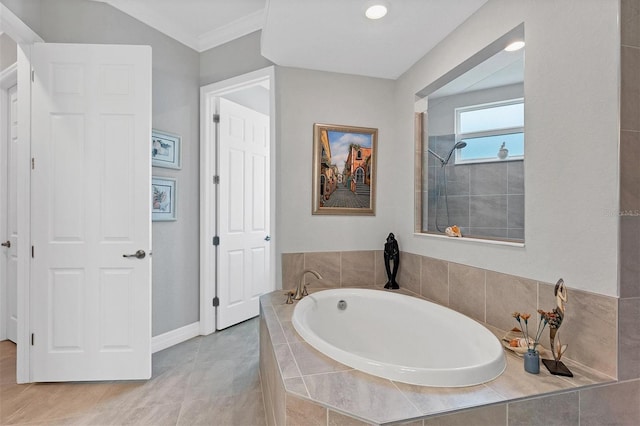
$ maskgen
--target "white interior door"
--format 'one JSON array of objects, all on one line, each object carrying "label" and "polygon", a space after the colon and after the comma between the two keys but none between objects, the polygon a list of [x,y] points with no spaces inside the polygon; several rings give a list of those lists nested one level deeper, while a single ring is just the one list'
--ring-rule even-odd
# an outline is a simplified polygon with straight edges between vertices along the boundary
[{"label": "white interior door", "polygon": [[6,213],[1,217],[6,218],[2,240],[3,267],[0,273],[4,274],[4,281],[6,285],[6,300],[2,301],[4,307],[6,338],[17,344],[17,245],[18,241],[17,218],[17,145],[18,138],[17,131],[17,86],[13,86],[7,90],[7,114],[6,121],[8,125],[6,131],[6,168],[4,177],[6,184],[6,203],[3,207]]},{"label": "white interior door", "polygon": [[219,173],[220,179],[219,202],[219,238],[218,289],[219,305],[217,312],[216,329],[222,329],[259,315],[259,296],[269,289],[270,245],[269,225],[270,221],[270,183],[269,166],[270,162],[269,117],[220,97],[219,102]]},{"label": "white interior door", "polygon": [[66,381],[144,379],[151,377],[151,261],[148,255],[151,248],[150,142],[151,130],[151,48],[144,46],[34,44],[32,52],[32,151],[31,228],[32,242],[31,279],[31,322],[32,328],[31,381]]}]

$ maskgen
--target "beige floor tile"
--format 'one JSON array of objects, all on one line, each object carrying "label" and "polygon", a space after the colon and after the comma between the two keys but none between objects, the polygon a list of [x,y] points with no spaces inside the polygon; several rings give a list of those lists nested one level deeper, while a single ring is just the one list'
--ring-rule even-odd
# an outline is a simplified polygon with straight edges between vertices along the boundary
[{"label": "beige floor tile", "polygon": [[0,384],[16,384],[16,345],[12,342],[8,340],[0,342]]},{"label": "beige floor tile", "polygon": [[202,400],[193,400],[187,401],[183,404],[177,424],[180,425],[218,425],[222,426],[229,425],[261,426],[266,424],[263,401],[259,392],[251,392],[243,394],[237,395],[230,397],[224,397],[218,398],[212,401],[208,399]]},{"label": "beige floor tile", "polygon": [[5,418],[6,424],[13,424],[51,420],[84,415],[95,407],[109,385],[98,383],[52,383],[50,384],[33,384],[17,395],[13,401],[13,412]]},{"label": "beige floor tile", "polygon": [[147,381],[33,384],[15,385],[15,343],[0,341],[0,405],[0,425],[7,425],[165,425],[188,424],[227,425],[265,425],[265,415],[258,368],[259,351],[258,322],[257,318],[206,337],[198,337],[153,355],[153,377]]},{"label": "beige floor tile", "polygon": [[258,359],[245,357],[232,360],[221,360],[210,363],[198,364],[191,374],[189,385],[185,394],[185,400],[213,400],[219,397],[236,395],[255,391],[260,389],[260,381],[258,369]]}]

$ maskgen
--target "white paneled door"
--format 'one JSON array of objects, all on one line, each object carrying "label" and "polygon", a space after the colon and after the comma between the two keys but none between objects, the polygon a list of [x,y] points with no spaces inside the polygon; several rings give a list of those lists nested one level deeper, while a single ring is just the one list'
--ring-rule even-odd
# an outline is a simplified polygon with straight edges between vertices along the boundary
[{"label": "white paneled door", "polygon": [[217,310],[216,329],[222,329],[259,315],[259,296],[269,290],[270,246],[269,226],[270,222],[270,185],[269,166],[270,162],[269,117],[260,113],[220,97],[219,102],[220,123],[219,128],[219,238],[218,290],[219,306]]},{"label": "white paneled door", "polygon": [[32,51],[32,181],[31,204],[32,213],[31,308],[32,347],[31,352],[31,380],[36,382],[132,379],[148,379],[151,375],[151,274],[150,166],[151,102],[151,47],[141,46],[34,44]]},{"label": "white paneled door", "polygon": [[8,98],[7,136],[6,159],[6,175],[2,178],[6,179],[6,200],[5,211],[6,223],[4,229],[7,234],[0,237],[7,237],[1,243],[5,258],[2,263],[7,267],[2,271],[6,284],[6,300],[0,302],[5,304],[5,311],[6,337],[10,340],[17,343],[17,249],[18,242],[17,209],[17,145],[18,141],[17,130],[17,86],[13,86],[7,90]]}]

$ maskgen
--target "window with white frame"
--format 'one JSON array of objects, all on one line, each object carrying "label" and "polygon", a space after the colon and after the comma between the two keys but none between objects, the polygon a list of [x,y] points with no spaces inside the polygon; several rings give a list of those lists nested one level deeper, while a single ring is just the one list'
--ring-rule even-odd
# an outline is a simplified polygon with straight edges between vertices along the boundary
[{"label": "window with white frame", "polygon": [[456,150],[455,164],[464,164],[484,162],[519,160],[524,159],[524,102],[522,98],[493,103],[469,106],[455,109],[456,131],[456,143],[465,141],[466,147]]}]

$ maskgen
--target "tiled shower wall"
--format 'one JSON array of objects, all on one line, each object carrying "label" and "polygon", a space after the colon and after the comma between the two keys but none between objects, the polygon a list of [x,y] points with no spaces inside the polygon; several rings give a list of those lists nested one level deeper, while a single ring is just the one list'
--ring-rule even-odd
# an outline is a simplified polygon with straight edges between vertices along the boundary
[{"label": "tiled shower wall", "polygon": [[[524,239],[524,160],[455,165],[453,159],[443,168],[433,155],[423,152],[423,159],[426,163],[427,174],[422,185],[428,206],[423,222],[427,224],[429,231],[438,232],[436,225],[436,203],[438,225],[441,230],[451,225],[457,225],[461,228],[463,235],[520,240]],[[446,156],[454,145],[455,135],[429,136],[429,148],[442,157]],[[445,174],[447,198],[444,196]]]}]

